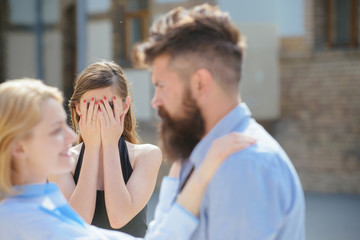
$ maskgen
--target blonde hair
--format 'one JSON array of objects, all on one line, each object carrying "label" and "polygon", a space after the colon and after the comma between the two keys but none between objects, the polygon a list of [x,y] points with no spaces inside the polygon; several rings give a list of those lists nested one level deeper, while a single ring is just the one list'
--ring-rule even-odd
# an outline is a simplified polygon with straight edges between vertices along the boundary
[{"label": "blonde hair", "polygon": [[[79,129],[78,124],[80,118],[77,113],[75,103],[80,103],[80,100],[83,94],[90,90],[108,87],[111,87],[122,99],[124,103],[128,95],[132,99],[132,94],[130,86],[122,69],[118,64],[108,61],[101,61],[92,64],[82,71],[76,80],[74,86],[74,91],[69,102],[69,106],[71,114],[71,120],[74,131],[78,133],[78,143],[81,143],[83,140],[78,130]],[[137,125],[135,116],[132,109],[132,102],[130,102],[129,110],[124,119],[124,130],[122,136],[125,140],[135,144],[140,142],[140,140],[136,130]]]},{"label": "blonde hair", "polygon": [[12,147],[15,142],[20,139],[31,136],[31,129],[37,124],[40,119],[41,113],[41,105],[46,99],[53,98],[61,103],[63,102],[63,95],[57,88],[53,87],[47,86],[39,80],[26,78],[26,79],[11,80],[0,84],[0,200],[14,193],[12,180],[11,179],[13,169],[12,160]]}]

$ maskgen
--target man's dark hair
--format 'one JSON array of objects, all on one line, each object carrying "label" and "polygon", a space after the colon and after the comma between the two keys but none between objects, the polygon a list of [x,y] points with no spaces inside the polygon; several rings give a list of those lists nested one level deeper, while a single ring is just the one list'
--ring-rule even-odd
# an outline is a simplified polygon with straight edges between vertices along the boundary
[{"label": "man's dark hair", "polygon": [[[220,11],[218,7],[204,4],[188,10],[181,7],[175,8],[162,17],[155,21],[150,30],[149,39],[142,43],[134,47],[133,58],[136,65],[142,67],[151,66],[155,58],[164,54],[169,54],[170,58],[170,64],[174,63],[179,60],[182,64],[172,64],[175,68],[180,67],[178,72],[183,74],[185,69],[187,74],[191,74],[199,68],[205,68],[210,71],[213,76],[221,86],[227,86],[233,88],[234,84],[240,80],[242,62],[245,46],[244,39],[236,27],[232,23],[228,14]],[[186,68],[180,66],[185,64],[187,64]]]}]

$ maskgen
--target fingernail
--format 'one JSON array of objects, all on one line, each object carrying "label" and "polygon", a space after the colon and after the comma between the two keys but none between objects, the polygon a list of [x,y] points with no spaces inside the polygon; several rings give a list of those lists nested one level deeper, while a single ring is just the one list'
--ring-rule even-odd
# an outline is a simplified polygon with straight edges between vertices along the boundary
[{"label": "fingernail", "polygon": [[103,104],[103,100],[100,100],[100,103]]},{"label": "fingernail", "polygon": [[94,98],[91,98],[91,101],[94,101]]},{"label": "fingernail", "polygon": [[98,101],[95,101],[95,105],[99,104],[98,103]]},{"label": "fingernail", "polygon": [[113,99],[116,100],[116,96],[114,96]]},{"label": "fingernail", "polygon": [[101,109],[99,107],[98,111],[101,112]]},{"label": "fingernail", "polygon": [[88,101],[85,99],[82,101],[85,103]]},{"label": "fingernail", "polygon": [[108,99],[106,98],[108,97],[104,96],[104,100]]}]

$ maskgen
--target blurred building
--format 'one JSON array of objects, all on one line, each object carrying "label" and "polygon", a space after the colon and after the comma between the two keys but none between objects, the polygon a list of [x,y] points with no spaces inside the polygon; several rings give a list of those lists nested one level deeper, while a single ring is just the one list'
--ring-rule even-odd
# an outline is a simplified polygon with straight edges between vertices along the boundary
[{"label": "blurred building", "polygon": [[78,73],[87,65],[101,59],[114,60],[123,67],[132,84],[135,113],[140,123],[153,123],[157,118],[150,105],[153,92],[148,71],[131,68],[131,51],[134,44],[146,38],[150,24],[159,16],[177,6],[191,7],[204,2],[218,5],[223,10],[229,12],[232,19],[247,39],[247,50],[243,74],[239,91],[244,101],[247,102],[255,117],[280,143],[288,153],[298,171],[305,189],[310,191],[360,193],[360,50],[359,46],[360,32],[360,0],[251,0],[215,0],[209,1],[191,0],[7,0],[1,0],[0,5],[0,80],[28,77],[42,78],[46,83],[63,89],[67,98],[71,95],[73,81]]}]

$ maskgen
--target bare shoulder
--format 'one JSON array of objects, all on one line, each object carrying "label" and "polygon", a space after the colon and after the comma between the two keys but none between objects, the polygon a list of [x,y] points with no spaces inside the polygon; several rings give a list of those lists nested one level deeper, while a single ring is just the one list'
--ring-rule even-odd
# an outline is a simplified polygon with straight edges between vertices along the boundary
[{"label": "bare shoulder", "polygon": [[162,153],[159,147],[155,145],[149,144],[130,144],[132,145],[135,159],[135,164],[148,165],[150,165],[160,167],[162,160]]}]

